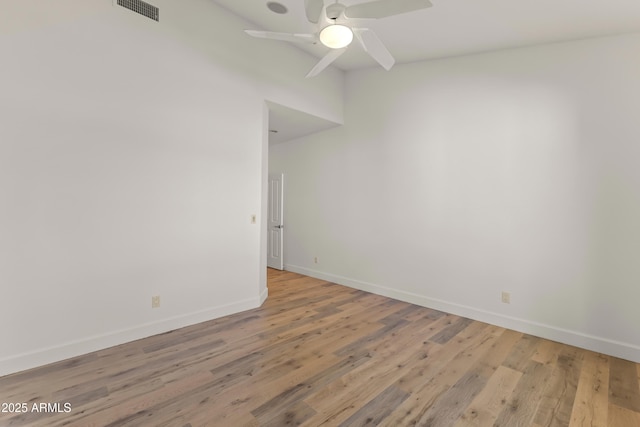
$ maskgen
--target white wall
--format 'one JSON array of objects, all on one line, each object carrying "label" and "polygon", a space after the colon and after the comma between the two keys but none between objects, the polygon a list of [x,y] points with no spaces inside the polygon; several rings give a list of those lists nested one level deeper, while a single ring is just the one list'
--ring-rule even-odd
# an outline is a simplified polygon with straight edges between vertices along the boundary
[{"label": "white wall", "polygon": [[[0,27],[0,245],[0,375],[258,306],[266,298],[265,252],[267,129],[265,99],[341,122],[343,74],[333,68],[312,82],[302,78],[316,60],[296,49],[278,44],[266,45],[241,33],[250,25],[207,0],[155,1],[161,16],[160,24],[113,5],[111,0],[61,0],[54,2],[15,0],[4,3]],[[151,309],[151,296],[161,295],[161,308]],[[250,224],[251,214],[258,214],[259,225]]]},{"label": "white wall", "polygon": [[[640,362],[640,261],[640,167],[640,122],[640,34],[511,50],[397,66],[389,73],[372,69],[348,74],[344,127],[273,147],[269,169],[286,173],[286,263],[288,269],[630,359]],[[501,291],[511,292],[511,305],[501,303]]]}]

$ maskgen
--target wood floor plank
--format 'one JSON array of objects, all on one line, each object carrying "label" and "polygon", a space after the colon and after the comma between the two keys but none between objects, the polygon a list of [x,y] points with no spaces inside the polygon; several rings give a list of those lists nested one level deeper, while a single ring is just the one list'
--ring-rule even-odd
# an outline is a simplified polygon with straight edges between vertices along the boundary
[{"label": "wood floor plank", "polygon": [[115,410],[98,406],[94,408],[98,410],[91,413],[87,409],[87,415],[81,415],[77,418],[70,416],[67,420],[73,422],[77,425],[98,425],[123,424],[127,423],[132,424],[138,420],[147,418],[154,413],[154,408],[167,405],[167,403],[181,399],[181,397],[190,392],[205,387],[213,381],[213,376],[205,372],[201,372],[197,374],[164,386],[155,390],[142,394],[137,394],[137,396],[126,400],[118,405]]},{"label": "wood floor plank", "polygon": [[637,367],[634,363],[613,357],[610,360],[609,400],[614,404],[622,408],[628,409],[636,412],[640,412],[640,387],[637,375]]},{"label": "wood floor plank", "polygon": [[570,422],[569,427],[608,427],[608,408],[609,370],[609,358],[592,352],[585,352],[577,390]]},{"label": "wood floor plank", "polygon": [[[320,369],[328,373],[330,367],[329,362],[334,363],[332,359],[324,358],[319,361],[315,367],[305,367],[280,378],[275,379],[269,383],[263,384],[257,381],[258,385],[251,388],[237,386],[229,390],[224,394],[218,395],[217,398],[207,410],[212,414],[212,419],[224,425],[223,421],[237,416],[237,412],[251,412],[252,408],[264,407],[265,403],[277,397],[281,392],[303,384],[308,380],[316,369]],[[366,362],[369,357],[368,353],[364,352],[352,355],[344,361],[349,366],[354,367]],[[271,419],[272,415],[267,418]]]},{"label": "wood floor plank", "polygon": [[315,374],[285,389],[281,393],[265,402],[251,411],[257,419],[270,420],[277,416],[277,414],[286,411],[288,407],[295,405],[296,402],[301,401],[310,395],[324,389],[326,385],[345,375],[363,364],[367,363],[371,356],[368,351],[348,356],[338,361],[322,370],[316,370]]},{"label": "wood floor plank", "polygon": [[392,347],[382,345],[370,352],[371,357],[365,364],[346,373],[332,383],[328,384],[319,392],[306,399],[314,408],[323,409],[328,409],[334,404],[330,401],[340,399],[344,402],[363,400],[367,401],[368,397],[373,395],[387,385],[392,383],[407,372],[414,359],[420,359],[430,344],[425,344],[415,340],[402,346]]},{"label": "wood floor plank", "polygon": [[269,297],[261,307],[0,378],[0,402],[24,402],[30,405],[71,403],[71,412],[0,412],[0,426],[60,427],[123,426],[186,427],[335,426],[375,425],[381,427],[423,426],[572,427],[640,427],[640,365],[539,338],[294,273],[268,269]]},{"label": "wood floor plank", "polygon": [[283,411],[277,412],[273,418],[259,424],[264,427],[300,426],[307,420],[317,413],[317,412],[303,401],[299,401],[294,404]]},{"label": "wood floor plank", "polygon": [[441,331],[430,339],[439,344],[444,344],[447,342],[465,328],[472,322],[470,319],[462,318],[457,318]]},{"label": "wood floor plank", "polygon": [[[438,345],[435,351],[422,358],[420,362],[416,363],[406,375],[399,380],[401,386],[407,391],[412,393],[423,386],[437,376],[442,376],[446,374],[449,369],[455,372],[464,372],[469,362],[468,357],[473,356],[475,349],[484,342],[485,344],[489,338],[487,335],[487,325],[478,322],[474,322],[461,332],[456,340],[448,342],[446,346]],[[493,344],[490,341],[488,345]]]},{"label": "wood floor plank", "polygon": [[516,385],[522,376],[521,372],[500,365],[488,380],[486,385],[460,416],[454,426],[459,427],[492,426],[499,415],[504,409],[506,404]]},{"label": "wood floor plank", "polygon": [[469,361],[468,367],[464,375],[425,412],[419,423],[432,426],[451,426],[459,419],[475,398],[486,386],[490,379],[513,348],[520,335],[501,329],[495,330],[500,334],[490,347],[478,347],[478,356],[472,356]]},{"label": "wood floor plank", "polygon": [[[465,374],[448,392],[423,415],[434,425],[453,425],[457,419],[464,419],[466,414],[466,419],[478,419],[477,413],[483,409],[473,405],[476,395],[480,395],[496,372],[501,368],[501,364],[511,351],[514,345],[520,338],[521,334],[506,330],[501,330],[500,336],[481,356],[478,360],[470,365]],[[497,417],[496,413],[493,418]]]},{"label": "wood floor plank", "polygon": [[608,410],[608,426],[614,427],[623,426],[640,426],[640,413],[618,406],[614,404],[610,404]]},{"label": "wood floor plank", "polygon": [[[541,364],[530,359],[523,369],[515,369],[510,366],[506,366],[523,373],[521,378],[510,397],[506,406],[499,415],[495,422],[496,426],[522,427],[529,426],[534,423],[534,419],[540,400],[548,382],[553,368],[547,365]],[[517,357],[521,357],[521,352],[518,352]]]},{"label": "wood floor plank", "polygon": [[558,355],[560,351],[563,346],[560,344],[552,341],[546,340],[540,340],[538,345],[535,350],[531,358],[531,360],[535,361],[541,364],[545,364],[547,365],[556,363]]},{"label": "wood floor plank", "polygon": [[472,334],[466,338],[458,337],[455,341],[459,344],[466,341],[466,344],[461,351],[451,357],[440,354],[432,358],[430,366],[423,366],[424,371],[416,375],[415,368],[399,381],[403,389],[410,393],[411,397],[404,402],[392,414],[393,418],[382,422],[381,425],[393,426],[396,422],[402,425],[428,425],[436,420],[431,409],[437,405],[442,405],[447,401],[444,397],[451,388],[467,373],[467,369],[475,363],[497,340],[497,331],[503,329],[475,322],[462,331]]},{"label": "wood floor plank", "polygon": [[[431,343],[425,343],[412,339],[395,346],[387,346],[382,343],[372,349],[371,359],[362,365],[341,376],[318,392],[304,400],[319,413],[312,421],[314,425],[337,425],[358,411],[359,402],[368,402],[376,399],[376,395],[387,388],[408,372],[410,366],[419,358]],[[333,409],[336,402],[340,402],[345,409],[337,414]],[[392,359],[394,364],[384,363]]]},{"label": "wood floor plank", "polygon": [[541,425],[552,427],[559,427],[569,425],[576,395],[580,374],[583,353],[574,348],[566,348],[560,354],[551,374],[550,380],[540,402],[534,421]]},{"label": "wood floor plank", "polygon": [[391,385],[362,407],[350,417],[338,426],[342,427],[377,426],[384,419],[400,404],[408,398],[409,394],[395,386]]},{"label": "wood floor plank", "polygon": [[540,343],[541,339],[528,335],[523,335],[518,343],[514,347],[513,351],[509,354],[508,358],[504,361],[504,365],[512,369],[524,372],[524,369],[530,366],[530,362],[536,357],[536,351]]}]

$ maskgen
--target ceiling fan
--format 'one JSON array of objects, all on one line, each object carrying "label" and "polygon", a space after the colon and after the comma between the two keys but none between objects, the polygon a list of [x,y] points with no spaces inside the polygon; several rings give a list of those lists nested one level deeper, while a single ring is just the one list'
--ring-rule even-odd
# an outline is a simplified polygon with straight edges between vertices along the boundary
[{"label": "ceiling fan", "polygon": [[321,44],[331,49],[305,77],[312,77],[317,75],[344,53],[355,37],[367,53],[385,69],[389,71],[396,61],[382,42],[373,31],[365,27],[356,27],[352,25],[352,20],[365,19],[378,19],[427,8],[432,6],[430,0],[379,0],[347,6],[341,4],[338,0],[334,3],[326,6],[324,0],[305,0],[305,8],[306,16],[309,22],[317,25],[317,31],[312,34],[284,33],[267,31],[245,30],[246,33],[253,37],[299,43]]}]

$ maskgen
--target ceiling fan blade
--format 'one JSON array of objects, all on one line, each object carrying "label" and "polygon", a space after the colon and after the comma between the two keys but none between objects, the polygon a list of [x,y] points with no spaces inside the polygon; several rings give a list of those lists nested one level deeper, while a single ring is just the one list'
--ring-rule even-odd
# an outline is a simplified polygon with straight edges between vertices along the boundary
[{"label": "ceiling fan blade", "polygon": [[394,58],[382,42],[372,30],[365,28],[352,28],[353,31],[356,37],[366,52],[384,68],[388,71],[392,68],[395,63],[395,59]]},{"label": "ceiling fan blade", "polygon": [[316,76],[345,52],[346,48],[340,49],[333,49],[319,61],[316,65],[306,76],[307,78]]},{"label": "ceiling fan blade", "polygon": [[363,19],[378,19],[386,17],[414,11],[431,7],[432,3],[428,0],[378,0],[370,2],[358,4],[345,8],[345,15],[348,18]]},{"label": "ceiling fan blade", "polygon": [[317,39],[315,35],[309,34],[301,34],[287,33],[273,32],[253,30],[244,30],[247,34],[253,37],[267,39],[284,41],[302,43],[316,43]]},{"label": "ceiling fan blade", "polygon": [[318,23],[324,6],[324,0],[305,0],[305,9],[307,18],[309,22],[314,23]]}]

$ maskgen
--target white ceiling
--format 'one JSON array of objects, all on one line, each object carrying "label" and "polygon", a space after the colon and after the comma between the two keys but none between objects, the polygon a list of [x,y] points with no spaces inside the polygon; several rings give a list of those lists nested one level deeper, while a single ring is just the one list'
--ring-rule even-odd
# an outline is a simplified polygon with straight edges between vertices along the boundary
[{"label": "white ceiling", "polygon": [[[367,26],[375,31],[399,63],[411,62],[516,47],[640,31],[640,0],[432,0],[433,8],[377,20],[358,20],[358,26]],[[289,12],[285,15],[274,14],[266,6],[267,0],[212,0],[255,24],[252,28],[272,31],[306,33],[317,31],[314,25],[307,22],[304,12],[304,0],[276,0],[288,8]],[[333,64],[341,69],[346,70],[378,66],[355,42],[345,54]],[[328,49],[315,45],[298,45],[319,58],[326,53]],[[364,0],[340,0],[345,5],[362,4]],[[256,40],[256,43],[287,43],[268,40]],[[324,0],[329,4],[335,0]]]},{"label": "white ceiling", "polygon": [[[511,48],[633,32],[640,32],[640,0],[432,0],[433,8],[377,20],[359,20],[353,24],[373,29],[399,63],[406,63]],[[251,22],[250,29],[297,33],[312,33],[318,30],[316,26],[307,22],[304,9],[304,0],[213,0],[221,6]],[[270,127],[278,131],[269,135],[270,144],[283,142],[332,127],[338,124],[275,104],[270,105]],[[345,71],[378,66],[356,42],[333,65]],[[319,45],[295,44],[320,59],[329,50]],[[282,15],[271,12],[266,5],[268,1],[276,1],[286,6],[289,13]],[[362,0],[339,0],[346,6],[367,2]],[[256,39],[254,43],[287,43],[278,41]],[[336,0],[325,0],[325,4],[331,4]]]}]

